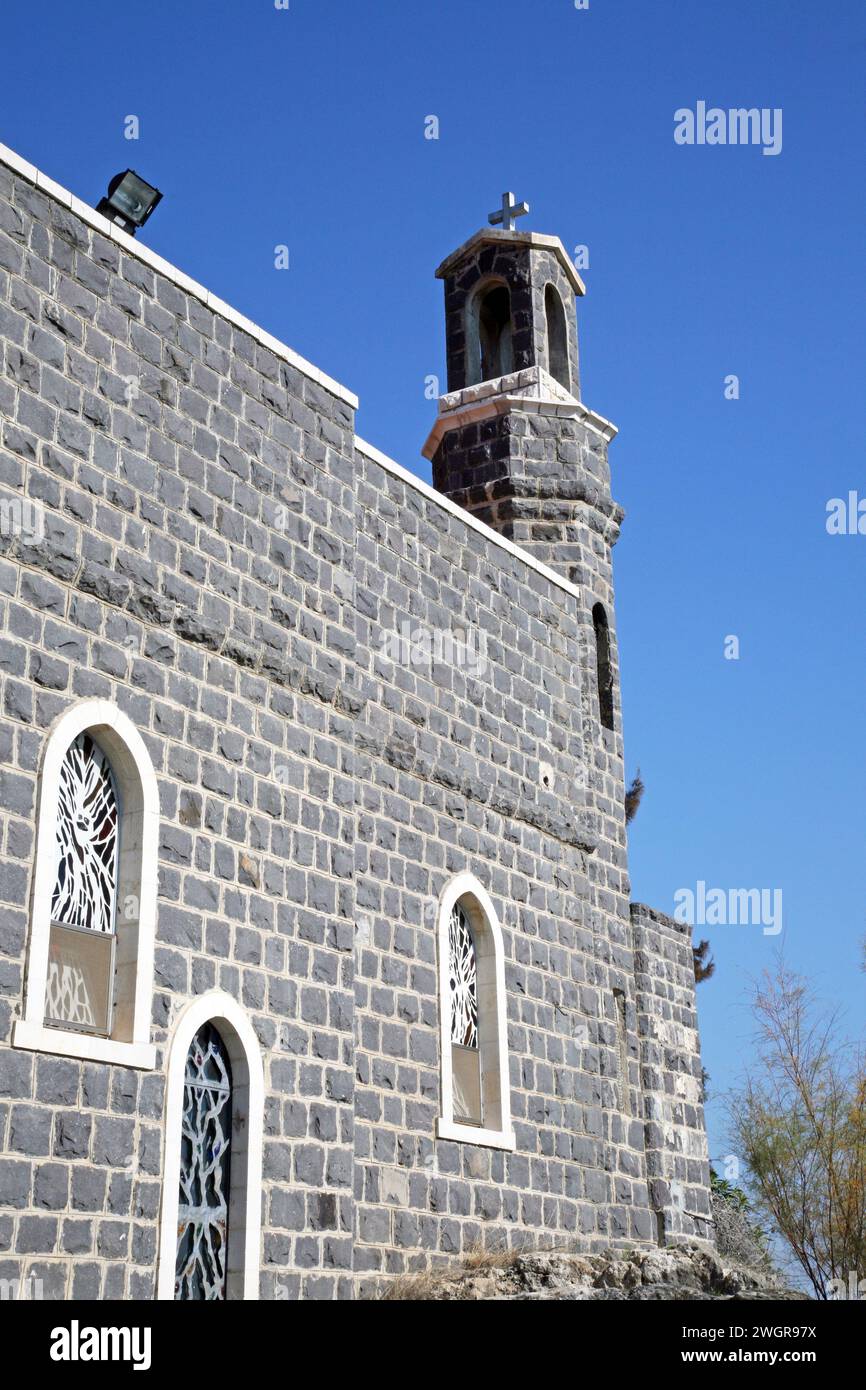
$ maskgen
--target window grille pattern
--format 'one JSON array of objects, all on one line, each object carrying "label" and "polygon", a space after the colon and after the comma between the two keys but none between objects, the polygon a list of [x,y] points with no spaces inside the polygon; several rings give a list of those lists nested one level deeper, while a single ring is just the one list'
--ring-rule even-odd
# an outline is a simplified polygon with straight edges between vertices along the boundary
[{"label": "window grille pattern", "polygon": [[96,1021],[84,972],[80,967],[49,959],[46,995],[46,1016],[49,1021],[56,1021],[88,1028],[96,1027]]},{"label": "window grille pattern", "polygon": [[464,1047],[478,1048],[478,1036],[477,965],[475,949],[467,915],[459,903],[452,910],[449,925],[449,968],[451,1007],[451,1041]]},{"label": "window grille pattern", "polygon": [[109,761],[87,733],[83,733],[73,741],[61,765],[57,829],[57,870],[52,899],[52,921],[61,925],[106,933],[113,933],[117,877],[118,835],[118,803]]},{"label": "window grille pattern", "polygon": [[175,1300],[220,1300],[225,1298],[227,1262],[230,1146],[232,1113],[231,1072],[227,1052],[216,1028],[206,1023],[194,1037],[187,1059],[183,1104]]}]

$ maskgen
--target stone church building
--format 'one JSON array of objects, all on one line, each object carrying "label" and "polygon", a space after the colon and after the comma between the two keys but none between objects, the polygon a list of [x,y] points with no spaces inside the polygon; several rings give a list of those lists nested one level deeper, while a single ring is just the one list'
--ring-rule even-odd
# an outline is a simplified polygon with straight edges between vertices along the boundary
[{"label": "stone church building", "polygon": [[458,1258],[478,1246],[599,1248],[712,1240],[690,929],[630,900],[612,555],[623,515],[611,494],[607,454],[616,429],[581,400],[575,301],[585,290],[559,239],[516,228],[512,211],[464,243],[436,271],[444,286],[448,381],[425,445],[433,489],[355,434],[357,397],[8,150],[0,148],[0,1285],[20,1297],[84,1299],[369,1298],[389,1277]]}]

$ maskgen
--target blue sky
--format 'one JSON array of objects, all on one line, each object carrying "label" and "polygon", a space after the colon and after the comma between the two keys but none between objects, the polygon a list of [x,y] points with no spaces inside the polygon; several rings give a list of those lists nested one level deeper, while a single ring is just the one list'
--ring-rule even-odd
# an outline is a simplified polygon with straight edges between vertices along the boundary
[{"label": "blue sky", "polygon": [[[866,490],[864,463],[864,125],[866,9],[859,0],[591,0],[587,11],[568,0],[291,0],[287,11],[266,0],[90,0],[84,9],[54,0],[5,0],[0,139],[93,204],[113,173],[131,164],[166,194],[143,236],[148,244],[361,395],[360,432],[426,478],[419,451],[434,415],[424,378],[444,374],[442,290],[432,273],[442,258],[482,224],[506,187],[532,204],[525,225],[589,247],[588,295],[579,308],[584,400],[621,428],[611,452],[615,495],[628,512],[615,563],[627,763],[648,785],[630,843],[634,897],[671,912],[680,887],[782,889],[785,929],[774,939],[755,926],[708,928],[718,972],[699,992],[705,1060],[718,1094],[749,1059],[745,986],[778,948],[862,1032],[865,976],[857,972],[866,920],[863,889],[866,786],[864,595],[866,536],[828,536],[824,525],[828,499]],[[756,147],[681,147],[673,141],[675,111],[703,100],[714,107],[782,108],[783,150],[772,158]],[[709,1105],[712,1154],[726,1153],[719,1103]],[[289,246],[290,270],[274,270],[274,246]],[[740,660],[723,659],[726,635],[740,638]],[[425,116],[439,117],[440,140],[424,140]],[[124,140],[124,118],[139,117],[140,139]],[[724,399],[727,375],[740,377],[740,399]]]}]

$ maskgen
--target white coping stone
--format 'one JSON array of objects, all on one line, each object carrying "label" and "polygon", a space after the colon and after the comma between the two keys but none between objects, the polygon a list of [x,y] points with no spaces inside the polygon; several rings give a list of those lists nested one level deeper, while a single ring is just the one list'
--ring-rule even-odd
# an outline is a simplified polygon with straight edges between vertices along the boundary
[{"label": "white coping stone", "polygon": [[355,446],[358,451],[419,492],[438,507],[456,517],[490,541],[514,556],[543,577],[573,597],[580,598],[580,591],[576,585],[494,530],[376,448],[356,435]]},{"label": "white coping stone", "polygon": [[317,384],[355,409],[360,405],[357,395],[329,376],[195,281],[83,202],[4,145],[0,143],[0,162],[61,204],[104,236],[116,242],[126,253],[135,257],[191,295],[199,299],[215,312],[252,337]]},{"label": "white coping stone", "polygon": [[444,414],[459,409],[464,405],[499,395],[525,395],[533,399],[561,402],[567,405],[582,406],[581,402],[574,396],[543,367],[536,365],[519,371],[471,385],[456,391],[445,393],[439,398],[439,413]]},{"label": "white coping stone", "polygon": [[518,394],[511,395],[505,394],[462,406],[439,415],[421,451],[428,460],[432,460],[444,436],[450,431],[474,422],[516,412],[575,419],[610,442],[618,431],[616,427],[578,401],[568,404],[542,400],[537,397]]},{"label": "white coping stone", "polygon": [[439,401],[439,414],[421,451],[428,460],[432,460],[444,436],[451,430],[473,422],[516,411],[576,419],[609,442],[617,435],[617,427],[572,395],[542,367],[534,366],[520,371],[444,394]]}]

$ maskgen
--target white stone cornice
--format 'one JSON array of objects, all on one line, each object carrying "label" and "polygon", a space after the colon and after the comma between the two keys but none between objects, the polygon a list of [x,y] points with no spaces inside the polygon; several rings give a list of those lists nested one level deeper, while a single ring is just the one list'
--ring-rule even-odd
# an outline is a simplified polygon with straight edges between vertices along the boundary
[{"label": "white stone cornice", "polygon": [[544,368],[537,366],[443,395],[439,402],[439,415],[422,450],[424,457],[432,460],[444,436],[451,431],[482,420],[517,411],[578,420],[610,442],[617,434],[617,427],[603,417],[591,410],[559,384]]}]

